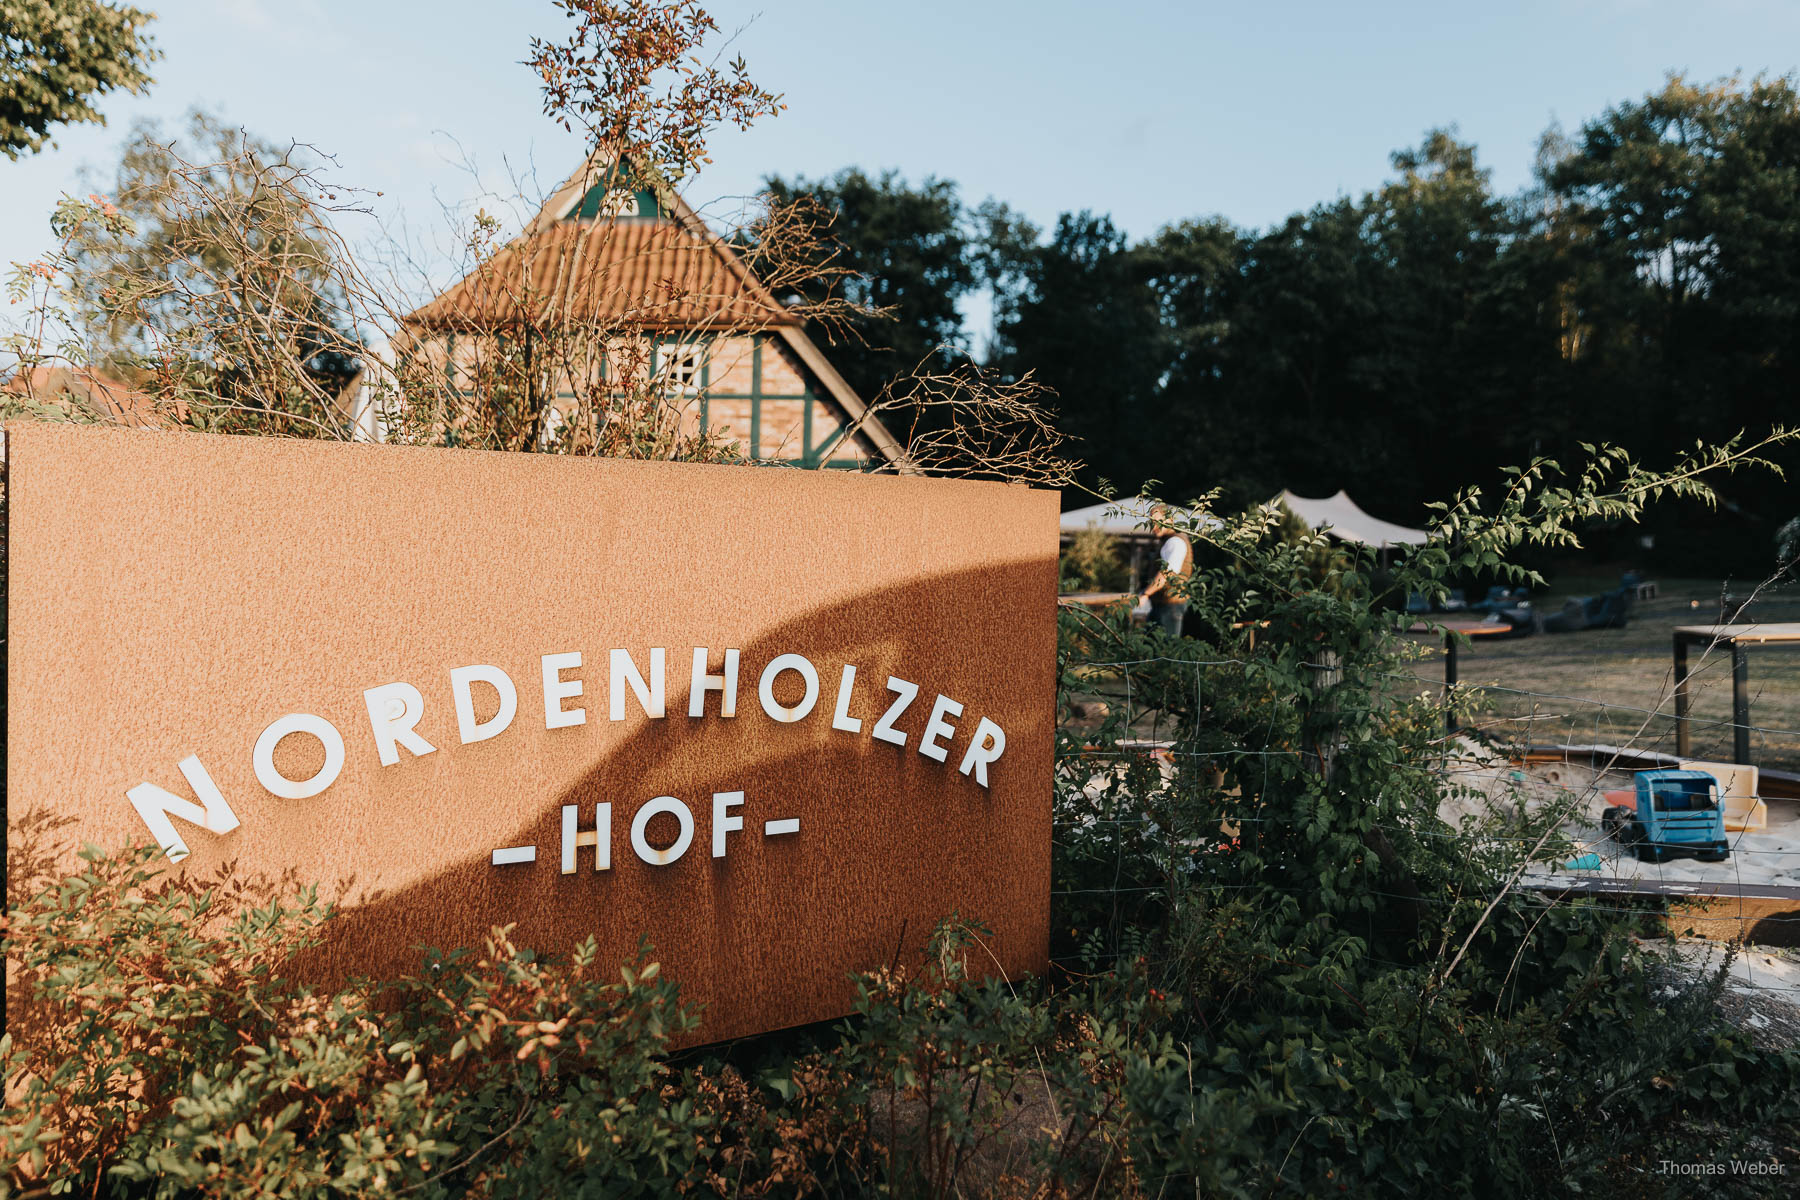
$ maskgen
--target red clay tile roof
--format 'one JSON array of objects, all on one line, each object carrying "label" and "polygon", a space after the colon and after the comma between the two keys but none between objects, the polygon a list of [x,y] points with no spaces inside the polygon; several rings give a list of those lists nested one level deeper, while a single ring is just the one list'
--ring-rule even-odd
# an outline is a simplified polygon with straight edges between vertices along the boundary
[{"label": "red clay tile roof", "polygon": [[561,221],[503,247],[486,263],[406,318],[405,324],[416,331],[488,331],[504,328],[552,329],[587,326],[651,329],[736,328],[799,324],[754,277],[731,249],[668,221],[602,220],[590,222]]},{"label": "red clay tile roof", "polygon": [[151,394],[131,387],[119,379],[90,366],[40,366],[15,376],[0,387],[0,391],[48,405],[65,406],[67,395],[72,394],[94,409],[121,424],[141,428],[165,428],[178,426],[186,406],[178,403],[165,410]]}]

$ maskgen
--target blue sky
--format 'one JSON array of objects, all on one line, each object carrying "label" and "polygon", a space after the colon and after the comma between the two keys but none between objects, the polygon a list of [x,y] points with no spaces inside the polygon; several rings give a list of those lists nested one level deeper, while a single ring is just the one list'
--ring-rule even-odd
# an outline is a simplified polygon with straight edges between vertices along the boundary
[{"label": "blue sky", "polygon": [[[719,0],[711,9],[763,84],[785,93],[789,110],[746,133],[722,132],[714,140],[715,164],[688,191],[698,201],[753,192],[764,173],[820,175],[850,164],[955,179],[971,201],[994,194],[1043,224],[1065,209],[1104,209],[1136,237],[1174,220],[1220,213],[1242,225],[1264,226],[1295,210],[1380,183],[1390,150],[1416,142],[1428,127],[1456,123],[1506,191],[1526,183],[1537,136],[1555,118],[1571,130],[1610,104],[1654,89],[1672,68],[1696,77],[1793,71],[1800,59],[1800,5],[1790,0],[1566,0],[1562,3],[1094,3],[912,0],[881,5],[848,0]],[[336,156],[341,181],[383,191],[382,210],[421,231],[439,227],[438,206],[505,190],[508,170],[535,171],[548,188],[579,158],[580,146],[541,116],[534,77],[520,65],[532,33],[558,34],[561,20],[547,3],[361,0],[165,0],[153,28],[166,57],[147,96],[113,96],[104,106],[111,126],[65,128],[58,148],[14,164],[0,159],[0,264],[33,257],[48,243],[47,212],[84,164],[106,166],[131,120],[206,106],[268,139],[304,141]]]}]

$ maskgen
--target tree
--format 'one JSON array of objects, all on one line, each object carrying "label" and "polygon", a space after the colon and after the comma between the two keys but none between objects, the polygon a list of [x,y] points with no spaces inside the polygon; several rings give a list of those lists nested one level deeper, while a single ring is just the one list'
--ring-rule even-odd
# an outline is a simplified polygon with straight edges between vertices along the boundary
[{"label": "tree", "polygon": [[741,130],[783,109],[780,96],[755,84],[741,55],[724,64],[699,54],[707,38],[719,33],[715,19],[695,0],[553,0],[573,27],[562,41],[533,37],[526,64],[541,78],[543,113],[567,130],[583,129],[590,145],[606,146],[674,181],[711,161],[705,149],[709,133],[724,122]]},{"label": "tree", "polygon": [[[1631,420],[1647,450],[1666,452],[1700,438],[1715,440],[1787,418],[1800,380],[1800,95],[1791,76],[1695,84],[1677,75],[1644,100],[1621,103],[1587,124],[1545,177],[1567,239],[1579,249],[1575,306],[1589,335],[1578,367],[1596,385],[1589,404],[1603,421]],[[1734,486],[1735,514],[1701,532],[1690,523],[1653,519],[1651,527],[1662,540],[1684,536],[1695,553],[1761,559],[1776,526],[1789,515],[1782,481],[1765,479]],[[1800,463],[1789,451],[1780,458],[1791,469]]]},{"label": "tree", "polygon": [[[765,182],[777,205],[807,196],[832,218],[818,246],[823,258],[853,267],[855,274],[842,281],[841,291],[869,313],[849,322],[847,336],[837,339],[830,355],[833,364],[862,396],[874,396],[898,377],[919,367],[945,369],[968,357],[959,302],[974,289],[976,277],[963,207],[954,184],[931,176],[915,188],[891,170],[874,179],[853,167],[827,179],[787,181],[773,175]],[[824,281],[803,283],[800,290],[816,298],[828,290]]]},{"label": "tree", "polygon": [[1392,157],[1397,178],[1374,192],[1317,207],[1261,234],[1240,234],[1220,220],[1169,227],[1134,252],[1157,258],[1163,314],[1179,351],[1160,389],[1160,421],[1176,435],[1155,448],[1159,476],[1191,493],[1220,485],[1235,503],[1263,503],[1284,487],[1324,493],[1344,487],[1396,519],[1416,522],[1424,500],[1453,491],[1473,476],[1534,452],[1523,426],[1556,360],[1555,331],[1529,289],[1540,285],[1511,261],[1520,223],[1511,206],[1495,196],[1472,148],[1442,129]]},{"label": "tree", "polygon": [[1364,241],[1366,213],[1352,201],[1342,200],[1290,218],[1280,226],[1242,241],[1232,273],[1221,283],[1216,316],[1177,310],[1177,317],[1222,327],[1209,361],[1192,363],[1170,380],[1170,405],[1190,413],[1189,438],[1165,450],[1174,460],[1162,468],[1171,476],[1199,477],[1209,486],[1224,486],[1236,503],[1261,503],[1284,487],[1320,487],[1374,449],[1375,431],[1353,419],[1367,408],[1361,359],[1379,313],[1372,289],[1372,258]]},{"label": "tree", "polygon": [[84,222],[70,240],[75,322],[83,328],[88,360],[126,375],[208,428],[237,429],[282,413],[279,424],[286,432],[339,436],[346,420],[337,396],[357,368],[362,343],[348,294],[357,287],[347,251],[330,221],[331,194],[290,147],[284,150],[198,111],[191,114],[184,139],[169,138],[154,121],[136,125],[109,187],[109,207],[121,220]]},{"label": "tree", "polygon": [[1057,393],[1060,429],[1083,442],[1081,450],[1089,469],[1086,481],[1105,479],[1128,491],[1161,472],[1167,461],[1157,402],[1159,385],[1174,355],[1174,344],[1162,320],[1160,297],[1151,282],[1152,268],[1106,216],[1087,212],[1061,215],[1047,245],[1012,243],[1017,260],[994,265],[1003,282],[997,294],[993,366],[1015,379],[1031,371]]},{"label": "tree", "polygon": [[117,89],[139,94],[152,81],[146,69],[160,54],[143,30],[152,15],[129,6],[103,3],[98,0],[0,0],[0,150],[13,160],[43,148],[54,126],[72,123],[106,123],[95,105],[97,98]]},{"label": "tree", "polygon": [[[1060,394],[1064,428],[1083,437],[1096,472],[1128,488],[1155,477],[1185,496],[1222,486],[1235,503],[1261,503],[1286,486],[1327,491],[1348,487],[1396,519],[1417,520],[1419,504],[1532,449],[1508,417],[1528,408],[1556,357],[1554,329],[1528,292],[1538,281],[1513,268],[1506,255],[1517,239],[1518,217],[1492,190],[1472,148],[1441,129],[1393,158],[1397,179],[1373,193],[1320,206],[1261,234],[1241,232],[1221,218],[1174,224],[1132,246],[1102,217],[1064,217],[1047,246],[1019,235],[1010,212],[982,210],[990,233],[980,250],[998,296],[996,363],[1011,372],[1034,366]],[[1446,443],[1468,448],[1459,457],[1441,453]]]},{"label": "tree", "polygon": [[1364,201],[1372,322],[1359,369],[1366,383],[1361,407],[1344,416],[1369,428],[1380,438],[1356,473],[1359,490],[1379,504],[1390,496],[1400,515],[1414,516],[1430,497],[1449,494],[1475,478],[1531,456],[1530,448],[1517,446],[1522,403],[1532,392],[1531,370],[1552,352],[1552,343],[1528,307],[1513,304],[1505,255],[1517,232],[1514,217],[1492,191],[1489,172],[1478,166],[1474,147],[1458,141],[1450,130],[1433,130],[1418,147],[1394,153],[1391,164],[1400,176]]}]

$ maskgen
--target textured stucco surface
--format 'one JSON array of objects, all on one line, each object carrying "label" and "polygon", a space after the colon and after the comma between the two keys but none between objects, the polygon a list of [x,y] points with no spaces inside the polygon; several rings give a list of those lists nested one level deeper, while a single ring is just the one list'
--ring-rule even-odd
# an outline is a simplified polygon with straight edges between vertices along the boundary
[{"label": "textured stucco surface", "polygon": [[[953,910],[991,925],[998,964],[1011,974],[1041,967],[1047,952],[1057,526],[1056,495],[997,484],[28,425],[8,426],[10,569],[7,749],[10,815],[45,806],[78,818],[74,836],[109,846],[146,833],[125,792],[144,780],[189,796],[176,763],[197,754],[243,824],[227,836],[179,825],[193,853],[180,869],[208,872],[222,862],[342,887],[348,907],[315,969],[331,975],[405,969],[421,946],[478,945],[489,926],[517,922],[516,940],[556,952],[591,934],[612,959],[629,958],[644,933],[689,996],[705,1003],[707,1040],[833,1016],[847,1010],[850,972],[886,963]],[[336,783],[311,800],[279,800],[256,782],[251,749],[267,724],[288,712],[318,713],[343,733],[347,761]],[[518,687],[518,716],[495,739],[459,744],[449,669],[478,662],[503,668]],[[419,688],[431,753],[380,766],[362,691],[399,680]],[[658,795],[679,796],[695,813],[694,845],[676,864],[654,868],[632,855],[627,834],[635,810]],[[818,708],[793,725],[771,721],[756,698],[761,668],[781,653],[806,655],[821,676]],[[624,647],[644,671],[656,646],[667,648],[667,718],[647,719],[628,690],[627,719],[608,720],[608,652]],[[687,717],[693,647],[742,650],[736,717]],[[613,804],[612,870],[560,872],[561,805],[580,805],[584,829],[597,802]],[[540,655],[581,651],[585,725],[546,730]],[[985,789],[955,770],[982,716],[1004,727],[1008,744]],[[964,705],[946,764],[921,756],[918,738],[939,692]],[[891,674],[920,685],[920,697],[897,723],[904,747],[871,739]],[[725,858],[711,858],[711,794],[745,792]],[[289,776],[309,776],[323,756],[314,739],[284,740],[276,759]],[[843,664],[856,664],[855,735],[831,728]],[[536,844],[535,864],[493,867],[495,847]],[[763,820],[799,817],[798,835],[764,839]],[[673,839],[673,817],[651,824],[652,842]],[[791,704],[801,689],[789,673],[776,695]],[[493,694],[477,688],[477,717]]]}]

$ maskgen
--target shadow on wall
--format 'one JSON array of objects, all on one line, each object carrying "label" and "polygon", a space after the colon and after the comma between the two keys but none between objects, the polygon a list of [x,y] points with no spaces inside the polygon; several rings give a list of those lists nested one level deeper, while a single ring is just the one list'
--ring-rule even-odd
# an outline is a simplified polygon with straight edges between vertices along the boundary
[{"label": "shadow on wall", "polygon": [[[493,847],[535,846],[534,861],[495,866],[486,846],[426,880],[349,905],[333,923],[330,941],[299,966],[321,980],[416,969],[422,948],[478,945],[489,926],[513,923],[515,943],[559,954],[592,934],[602,963],[627,961],[647,933],[664,968],[704,1010],[700,1038],[710,1041],[829,1018],[849,1011],[852,972],[874,968],[923,943],[937,922],[954,911],[992,927],[994,961],[970,966],[1018,973],[1043,969],[1048,943],[1055,668],[1056,560],[1045,558],[910,582],[809,612],[742,645],[735,717],[720,717],[720,691],[707,690],[704,719],[688,717],[691,646],[667,646],[667,717],[646,719],[631,697],[636,724],[620,746],[517,828],[495,829]],[[758,680],[766,664],[782,654],[801,654],[818,669],[818,696],[809,714],[792,724],[774,721],[758,699]],[[663,795],[678,798],[692,814],[691,841],[668,865],[647,864],[631,847],[631,825],[637,810]],[[610,867],[596,871],[596,845],[576,846],[574,873],[563,874],[564,806],[574,806],[578,831],[594,831],[599,805],[610,805]],[[957,769],[984,715],[1004,726],[1005,748],[984,786]],[[940,694],[963,705],[944,763],[920,753],[921,736]],[[899,695],[887,686],[890,675],[918,684],[918,695],[893,722],[903,746],[871,736]],[[653,848],[672,849],[683,826],[665,811],[649,819],[644,838]],[[605,702],[605,662],[596,654],[585,672],[590,721]],[[799,706],[806,690],[800,674],[785,670],[773,683],[778,705]],[[844,664],[857,667],[846,711],[859,730],[833,728]],[[765,833],[765,822],[797,819],[796,833]],[[714,813],[742,819],[741,830],[716,829]],[[721,673],[724,647],[714,647],[708,671]]]}]

